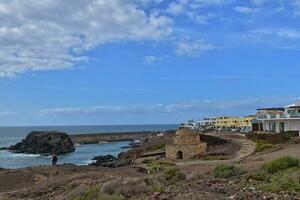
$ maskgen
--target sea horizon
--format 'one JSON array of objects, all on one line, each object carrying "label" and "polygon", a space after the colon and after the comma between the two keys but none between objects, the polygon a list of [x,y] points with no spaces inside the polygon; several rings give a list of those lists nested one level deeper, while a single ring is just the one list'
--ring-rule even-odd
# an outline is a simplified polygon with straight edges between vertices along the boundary
[{"label": "sea horizon", "polygon": [[153,126],[168,125],[178,125],[181,123],[148,123],[150,124],[142,123],[136,123],[138,124],[131,123],[125,124],[119,123],[121,124],[77,124],[71,125],[73,124],[59,125],[54,125],[56,124],[48,125],[11,125],[1,126],[0,124],[0,128],[20,127],[60,127],[77,126],[150,126],[155,125]]}]

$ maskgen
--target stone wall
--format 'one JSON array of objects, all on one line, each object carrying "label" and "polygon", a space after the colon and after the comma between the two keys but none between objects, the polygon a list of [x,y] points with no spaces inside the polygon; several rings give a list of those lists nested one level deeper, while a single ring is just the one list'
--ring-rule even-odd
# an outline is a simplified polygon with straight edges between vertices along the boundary
[{"label": "stone wall", "polygon": [[174,140],[174,144],[167,145],[166,148],[166,157],[170,159],[189,159],[194,157],[195,156],[205,152],[207,149],[207,144],[205,143],[201,143],[200,141],[200,137],[198,132],[188,129],[181,129],[176,132]]},{"label": "stone wall", "polygon": [[199,133],[196,132],[188,129],[182,129],[178,131],[177,131],[175,135],[174,142],[174,144],[179,145],[195,145],[200,143],[200,140]]},{"label": "stone wall", "polygon": [[195,145],[200,143],[200,139],[199,134],[195,134],[193,135],[176,135],[174,139],[174,144],[181,145]]},{"label": "stone wall", "polygon": [[[170,159],[188,159],[192,158],[196,155],[206,152],[207,148],[207,144],[205,143],[199,143],[201,144],[191,145],[179,145],[171,144],[166,146],[166,157]],[[178,152],[181,152],[182,154],[182,158],[179,158],[178,156]]]}]

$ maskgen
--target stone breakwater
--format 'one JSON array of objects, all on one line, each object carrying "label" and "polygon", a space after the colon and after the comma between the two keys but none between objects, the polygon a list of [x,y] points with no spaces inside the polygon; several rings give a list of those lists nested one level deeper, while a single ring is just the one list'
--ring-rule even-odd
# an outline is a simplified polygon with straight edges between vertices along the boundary
[{"label": "stone breakwater", "polygon": [[169,130],[167,131],[149,131],[129,132],[108,133],[102,133],[86,134],[82,134],[70,135],[71,138],[74,144],[92,144],[104,142],[116,142],[121,141],[140,140],[144,140],[149,139],[163,133],[164,134],[174,134],[176,130]]}]

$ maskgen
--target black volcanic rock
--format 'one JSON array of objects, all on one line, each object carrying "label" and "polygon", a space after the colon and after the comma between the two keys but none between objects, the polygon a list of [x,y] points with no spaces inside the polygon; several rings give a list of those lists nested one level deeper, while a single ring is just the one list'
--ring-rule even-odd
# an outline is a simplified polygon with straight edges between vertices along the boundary
[{"label": "black volcanic rock", "polygon": [[92,166],[101,166],[106,163],[116,161],[117,159],[117,158],[111,155],[107,155],[103,156],[97,156],[92,159],[92,160],[96,161],[90,164]]},{"label": "black volcanic rock", "polygon": [[55,131],[43,132],[34,131],[27,135],[27,137],[20,142],[5,149],[12,151],[16,153],[40,154],[47,155],[54,153],[57,155],[63,154],[70,153],[75,151],[74,145],[71,139],[66,133],[60,132]]},{"label": "black volcanic rock", "polygon": [[114,168],[119,167],[126,166],[131,164],[131,161],[127,160],[119,160],[115,157],[111,155],[107,155],[103,156],[98,156],[93,158],[92,160],[96,161],[90,164],[91,166],[104,167]]}]

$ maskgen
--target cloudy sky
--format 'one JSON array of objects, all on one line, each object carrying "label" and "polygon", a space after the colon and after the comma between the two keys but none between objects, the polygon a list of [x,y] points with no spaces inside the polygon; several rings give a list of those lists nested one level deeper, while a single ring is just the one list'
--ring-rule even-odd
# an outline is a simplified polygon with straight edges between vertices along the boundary
[{"label": "cloudy sky", "polygon": [[227,115],[246,115],[255,113],[255,108],[269,106],[280,106],[291,103],[299,97],[300,53],[300,0],[110,0],[0,0],[0,126],[23,125],[123,124],[177,123],[192,118],[197,119],[204,116]]}]

